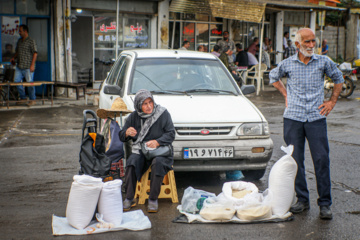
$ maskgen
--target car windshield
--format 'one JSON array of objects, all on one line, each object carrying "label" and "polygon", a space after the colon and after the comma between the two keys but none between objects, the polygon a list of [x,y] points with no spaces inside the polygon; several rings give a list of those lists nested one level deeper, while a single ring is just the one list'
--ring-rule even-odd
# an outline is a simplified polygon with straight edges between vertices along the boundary
[{"label": "car windshield", "polygon": [[235,84],[226,72],[225,68],[222,67],[219,61],[202,59],[137,59],[132,81],[130,87],[130,93],[135,94],[140,89],[146,89],[150,91],[154,94],[225,94],[239,95],[238,91],[235,87]]}]

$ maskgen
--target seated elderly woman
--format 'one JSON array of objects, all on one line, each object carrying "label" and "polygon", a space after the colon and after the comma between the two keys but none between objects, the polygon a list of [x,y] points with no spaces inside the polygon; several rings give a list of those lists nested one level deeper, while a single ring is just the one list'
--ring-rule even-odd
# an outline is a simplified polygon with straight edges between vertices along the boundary
[{"label": "seated elderly woman", "polygon": [[173,161],[173,154],[172,152],[166,156],[157,156],[152,159],[147,160],[142,151],[142,144],[146,144],[147,148],[157,148],[160,146],[170,146],[172,150],[172,143],[175,137],[175,132],[173,123],[169,112],[162,106],[155,104],[153,97],[149,91],[141,89],[136,93],[134,103],[135,111],[129,115],[123,128],[119,133],[121,141],[126,141],[133,140],[132,153],[126,162],[125,180],[126,198],[123,203],[123,207],[124,211],[128,211],[132,207],[136,205],[134,198],[136,185],[136,182],[140,180],[142,176],[151,165],[151,172],[150,191],[148,205],[148,212],[158,212],[158,197],[160,193],[161,185],[164,177],[168,171],[172,169]]}]

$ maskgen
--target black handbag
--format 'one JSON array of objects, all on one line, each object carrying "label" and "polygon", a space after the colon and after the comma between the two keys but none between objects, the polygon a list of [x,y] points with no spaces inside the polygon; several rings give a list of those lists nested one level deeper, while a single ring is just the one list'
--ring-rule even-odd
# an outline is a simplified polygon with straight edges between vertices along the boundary
[{"label": "black handbag", "polygon": [[172,149],[170,145],[160,146],[157,148],[153,150],[150,150],[146,149],[145,144],[147,143],[141,143],[141,150],[143,154],[147,160],[152,160],[153,158],[162,156],[163,157],[168,157],[172,156]]}]

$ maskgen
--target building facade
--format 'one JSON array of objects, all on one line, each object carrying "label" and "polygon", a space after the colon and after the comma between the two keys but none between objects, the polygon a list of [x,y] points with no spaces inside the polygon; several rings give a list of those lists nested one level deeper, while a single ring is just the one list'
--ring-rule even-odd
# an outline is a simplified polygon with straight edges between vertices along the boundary
[{"label": "building facade", "polygon": [[[186,7],[180,7],[183,0],[55,0],[35,1],[10,0],[0,2],[0,20],[2,25],[1,44],[1,63],[9,64],[9,54],[14,53],[15,45],[18,38],[18,25],[27,24],[30,28],[29,34],[37,43],[39,52],[34,80],[41,81],[84,82],[95,88],[105,79],[114,61],[123,50],[135,48],[158,48],[179,49],[184,40],[190,41],[190,50],[196,50],[199,45],[205,46],[205,50],[210,52],[215,44],[221,39],[224,31],[229,31],[231,39],[238,43],[242,43],[245,49],[251,44],[254,37],[260,37],[263,27],[263,36],[272,39],[274,52],[271,56],[274,64],[282,61],[283,43],[283,32],[289,32],[292,40],[300,27],[310,27],[315,31],[319,41],[329,35],[323,34],[328,29],[335,31],[333,27],[321,27],[321,19],[317,16],[324,11],[345,11],[334,7],[314,5],[305,1],[266,1],[258,0],[251,3],[240,0],[229,0],[230,5],[220,8],[219,1],[211,0],[188,0]],[[358,57],[359,36],[358,32],[359,16],[354,14],[349,23],[343,30],[346,37],[340,38],[336,41],[337,47],[329,49],[336,55],[340,53],[344,56],[352,54]],[[327,39],[331,44],[335,44],[334,39]],[[257,14],[261,18],[252,18]],[[264,15],[264,23],[260,22]],[[247,7],[247,11],[242,10]]]}]

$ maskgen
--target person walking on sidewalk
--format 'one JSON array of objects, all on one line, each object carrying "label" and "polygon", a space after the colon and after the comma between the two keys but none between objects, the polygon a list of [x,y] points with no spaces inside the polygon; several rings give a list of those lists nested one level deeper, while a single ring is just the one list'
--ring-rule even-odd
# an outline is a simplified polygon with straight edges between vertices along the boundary
[{"label": "person walking on sidewalk", "polygon": [[[17,63],[14,80],[15,83],[22,82],[22,79],[25,78],[26,82],[33,82],[33,78],[35,69],[35,64],[37,56],[37,47],[35,41],[29,37],[28,33],[29,31],[27,25],[20,25],[19,30],[19,34],[21,38],[18,40],[14,57],[11,60],[11,62],[14,66],[16,62]],[[28,106],[35,105],[35,98],[36,100],[35,91],[35,87],[28,87],[29,93],[29,100]],[[26,99],[25,92],[23,86],[17,86],[21,101]]]},{"label": "person walking on sidewalk", "polygon": [[[310,208],[309,197],[309,192],[306,181],[304,160],[305,140],[309,141],[308,142],[314,166],[317,184],[317,189],[319,197],[317,203],[320,208],[320,219],[332,219],[332,213],[329,206],[332,204],[331,191],[330,165],[326,118],[334,107],[341,91],[344,80],[341,72],[336,66],[328,57],[314,54],[316,42],[314,32],[308,28],[302,28],[297,33],[295,39],[296,48],[300,49],[298,53],[280,62],[277,68],[273,69],[270,73],[270,83],[281,92],[285,99],[286,108],[284,114],[284,139],[287,145],[294,145],[293,157],[297,163],[298,167],[297,175],[295,181],[295,189],[298,200],[296,204],[291,207],[290,211],[294,213],[300,213]],[[335,82],[332,95],[329,101],[324,101],[324,73]],[[287,87],[279,80],[283,77],[287,77]]]}]

